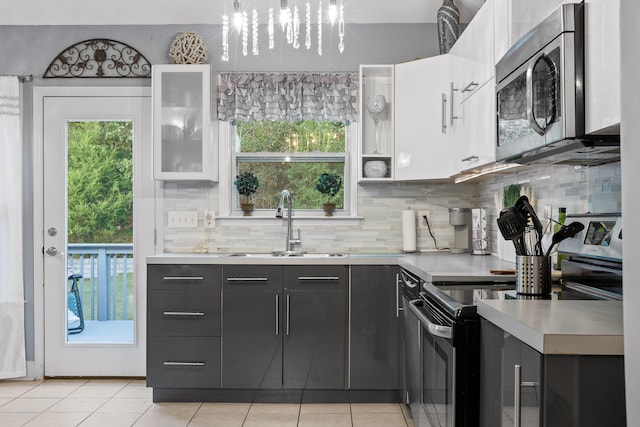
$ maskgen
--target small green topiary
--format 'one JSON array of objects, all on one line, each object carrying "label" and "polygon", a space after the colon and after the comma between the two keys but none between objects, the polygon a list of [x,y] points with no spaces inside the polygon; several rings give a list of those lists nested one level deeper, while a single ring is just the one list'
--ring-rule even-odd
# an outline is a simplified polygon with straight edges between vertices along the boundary
[{"label": "small green topiary", "polygon": [[342,180],[339,175],[334,174],[324,173],[317,179],[316,190],[328,197],[328,202],[331,202],[331,199],[340,191],[342,184]]}]

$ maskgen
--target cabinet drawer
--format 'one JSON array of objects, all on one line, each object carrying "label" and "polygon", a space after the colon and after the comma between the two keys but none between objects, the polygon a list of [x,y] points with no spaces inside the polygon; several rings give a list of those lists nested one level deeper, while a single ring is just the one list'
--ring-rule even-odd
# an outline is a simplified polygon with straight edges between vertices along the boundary
[{"label": "cabinet drawer", "polygon": [[220,281],[221,267],[214,265],[150,265],[148,268],[148,276],[147,280],[149,289],[194,289],[217,288],[219,291]]},{"label": "cabinet drawer", "polygon": [[274,291],[278,291],[282,289],[283,272],[283,266],[265,266],[255,265],[251,266],[235,265],[223,266],[223,285],[225,289],[241,289],[255,291],[267,290]]},{"label": "cabinet drawer", "polygon": [[159,290],[150,290],[148,294],[148,328],[150,336],[220,336],[221,324],[221,311],[220,290],[216,287],[207,289]]},{"label": "cabinet drawer", "polygon": [[346,266],[334,266],[318,265],[316,266],[287,266],[285,269],[285,288],[289,290],[333,290],[344,291],[346,282],[347,270]]},{"label": "cabinet drawer", "polygon": [[220,338],[216,337],[148,337],[147,366],[147,385],[153,387],[176,388],[220,388],[221,382],[220,345]]}]

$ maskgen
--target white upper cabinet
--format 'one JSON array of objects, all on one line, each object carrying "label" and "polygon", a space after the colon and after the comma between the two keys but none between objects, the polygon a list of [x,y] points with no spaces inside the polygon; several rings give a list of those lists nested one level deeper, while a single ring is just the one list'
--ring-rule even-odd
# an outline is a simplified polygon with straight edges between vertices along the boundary
[{"label": "white upper cabinet", "polygon": [[619,128],[621,113],[620,23],[620,0],[585,0],[585,24],[586,30],[585,39],[585,133],[590,134],[619,134]]},{"label": "white upper cabinet", "polygon": [[462,62],[453,66],[451,71],[452,79],[456,88],[461,90],[468,89],[462,93],[463,98],[469,95],[472,91],[485,83],[495,75],[494,46],[494,0],[486,0],[449,52],[450,55],[463,60]]},{"label": "white upper cabinet", "polygon": [[212,181],[217,167],[212,157],[213,149],[210,114],[210,87],[211,73],[209,65],[154,65],[152,69],[153,123],[153,144],[154,180],[203,180]]},{"label": "white upper cabinet", "polygon": [[454,148],[451,144],[452,139],[448,137],[449,119],[449,102],[451,83],[449,72],[450,68],[450,55],[441,55],[395,65],[395,100],[396,104],[395,115],[395,153],[394,158],[395,166],[394,177],[396,181],[438,179],[449,178],[454,172],[452,158]]}]

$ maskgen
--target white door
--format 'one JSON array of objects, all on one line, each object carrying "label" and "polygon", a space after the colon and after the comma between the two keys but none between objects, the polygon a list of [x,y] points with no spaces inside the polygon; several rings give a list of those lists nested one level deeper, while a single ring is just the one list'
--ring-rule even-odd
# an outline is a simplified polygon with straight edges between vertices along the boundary
[{"label": "white door", "polygon": [[[92,96],[91,88],[86,88],[86,96],[44,96],[42,101],[43,119],[43,170],[44,316],[44,376],[145,376],[145,328],[146,274],[145,257],[154,253],[154,216],[153,212],[155,185],[151,178],[151,105],[149,96],[116,96],[109,93],[127,93],[127,90],[107,92],[106,96]],[[98,204],[86,206],[81,192],[90,192],[96,181],[92,171],[103,167],[112,167],[101,181],[125,174],[132,188],[131,204],[128,210],[133,224],[129,241],[109,242],[110,235],[123,227],[111,226],[105,219],[99,227],[84,224],[87,237],[78,237],[81,231],[75,231],[76,213],[89,209],[98,214],[107,208]],[[111,163],[113,155],[104,145],[129,143],[129,157]],[[83,153],[94,167],[86,172],[86,183],[83,174],[70,174],[68,168],[79,168],[84,159],[77,152]],[[111,125],[121,128],[126,137],[106,137]],[[83,131],[93,135],[93,146],[77,148],[85,138]],[[72,292],[71,274],[76,274],[78,292]],[[99,155],[111,158],[102,162]],[[93,88],[98,94],[106,91]],[[107,234],[102,239],[96,234]],[[84,211],[84,217],[92,216]],[[97,243],[86,240],[102,240]]]}]

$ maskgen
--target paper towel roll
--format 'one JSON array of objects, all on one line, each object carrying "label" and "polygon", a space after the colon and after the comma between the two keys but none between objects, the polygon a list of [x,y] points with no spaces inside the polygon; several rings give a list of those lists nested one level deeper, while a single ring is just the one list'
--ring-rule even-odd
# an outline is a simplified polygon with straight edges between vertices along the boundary
[{"label": "paper towel roll", "polygon": [[402,224],[403,246],[403,252],[416,252],[416,219],[415,212],[410,209],[402,211]]}]

